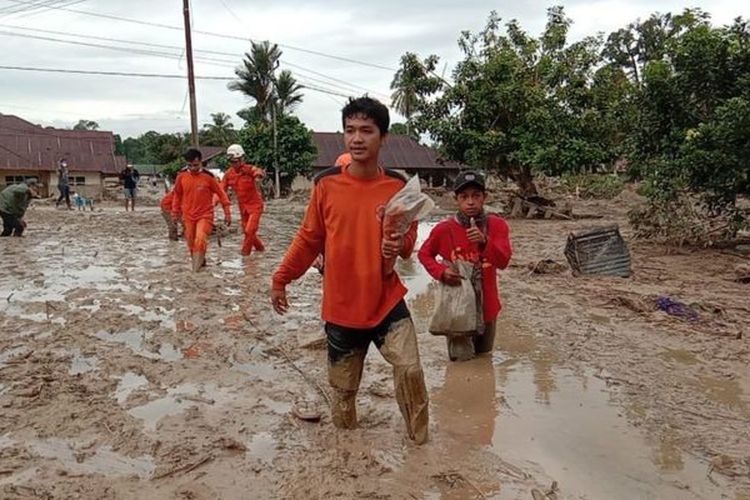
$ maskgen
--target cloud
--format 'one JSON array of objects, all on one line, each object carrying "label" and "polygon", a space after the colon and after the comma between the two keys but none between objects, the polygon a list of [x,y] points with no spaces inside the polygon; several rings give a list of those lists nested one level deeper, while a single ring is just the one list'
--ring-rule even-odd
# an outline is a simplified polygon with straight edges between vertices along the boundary
[{"label": "cloud", "polygon": [[[193,24],[197,74],[233,77],[233,71],[250,42],[203,35],[200,31],[218,32],[230,36],[272,40],[282,44],[283,60],[304,84],[344,93],[365,93],[359,86],[387,102],[394,72],[314,55],[298,49],[309,49],[396,69],[404,51],[439,55],[449,72],[460,56],[456,42],[462,30],[480,31],[494,6],[503,20],[518,19],[527,31],[538,35],[546,22],[546,6],[527,0],[493,6],[482,0],[448,1],[384,1],[354,4],[341,0],[323,2],[283,0],[263,4],[238,0],[193,0]],[[185,81],[15,72],[3,71],[0,75],[0,112],[17,114],[43,124],[71,125],[81,118],[92,119],[126,137],[148,131],[184,131],[189,129]],[[0,35],[3,51],[3,64],[12,65],[132,72],[186,74],[185,60],[181,59],[184,36],[182,30],[139,25],[52,10],[29,16],[0,17],[0,23],[171,46],[158,48],[82,39],[78,41],[172,54],[170,58],[138,53],[62,44]],[[570,35],[575,39],[601,31],[608,32],[655,11],[676,12],[696,3],[667,0],[586,0],[563,1],[574,24]],[[128,2],[83,2],[73,8],[161,23],[179,28],[182,24],[182,11],[178,2],[155,2],[148,0],[132,0]],[[339,112],[346,99],[308,89],[297,113],[308,126],[325,132],[340,129]],[[228,90],[224,81],[197,81],[199,124],[208,122],[213,112],[235,113],[250,103],[241,95]],[[750,3],[738,0],[697,1],[697,5],[712,13],[717,24],[727,23],[739,15],[750,17]],[[203,53],[198,50],[225,52],[229,55]],[[335,78],[334,82],[312,72]],[[54,39],[70,37],[46,34]],[[1,26],[0,31],[17,31]],[[351,85],[359,88],[345,91]]]}]

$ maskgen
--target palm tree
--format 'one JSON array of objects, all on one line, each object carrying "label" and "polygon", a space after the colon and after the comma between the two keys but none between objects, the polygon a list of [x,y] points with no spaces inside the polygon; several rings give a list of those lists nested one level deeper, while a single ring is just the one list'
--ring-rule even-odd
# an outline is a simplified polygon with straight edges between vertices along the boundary
[{"label": "palm tree", "polygon": [[201,141],[207,145],[226,147],[235,141],[236,136],[236,132],[230,116],[224,113],[211,113],[212,123],[205,123],[201,132],[204,137]]},{"label": "palm tree", "polygon": [[283,70],[275,81],[274,90],[274,97],[277,107],[279,116],[283,116],[285,112],[290,111],[303,101],[303,96],[301,91],[305,87],[298,83],[289,70]]},{"label": "palm tree", "polygon": [[251,51],[246,53],[241,66],[234,71],[238,78],[227,85],[230,90],[240,92],[254,100],[259,115],[267,122],[269,115],[269,109],[272,104],[274,90],[275,72],[280,62],[281,52],[276,44],[271,45],[268,41],[258,43],[252,42]]},{"label": "palm tree", "polygon": [[401,66],[395,75],[390,87],[394,91],[391,96],[393,108],[400,114],[406,118],[407,135],[410,135],[411,130],[411,119],[416,109],[419,99],[416,86],[418,80],[424,77],[424,69],[417,58],[416,54],[406,53],[401,60]]}]

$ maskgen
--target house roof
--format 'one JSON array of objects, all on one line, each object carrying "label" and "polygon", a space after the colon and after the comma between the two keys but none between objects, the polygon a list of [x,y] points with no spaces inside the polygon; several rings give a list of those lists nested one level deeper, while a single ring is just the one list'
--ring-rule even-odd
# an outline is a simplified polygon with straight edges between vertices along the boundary
[{"label": "house roof", "polygon": [[[465,168],[462,164],[451,161],[443,160],[435,149],[420,144],[409,136],[393,134],[389,135],[380,153],[380,163],[389,168],[406,170],[433,169],[458,170]],[[314,168],[327,168],[333,166],[337,157],[345,151],[343,133],[313,132],[313,139],[317,147],[318,155],[313,164]]]},{"label": "house roof", "polygon": [[51,127],[44,128],[12,115],[0,114],[0,170],[32,170],[55,171],[60,158],[66,158],[71,171],[86,171],[113,174],[117,173],[127,165],[124,157],[116,156],[114,152],[114,137],[111,131],[83,131],[56,129]]}]

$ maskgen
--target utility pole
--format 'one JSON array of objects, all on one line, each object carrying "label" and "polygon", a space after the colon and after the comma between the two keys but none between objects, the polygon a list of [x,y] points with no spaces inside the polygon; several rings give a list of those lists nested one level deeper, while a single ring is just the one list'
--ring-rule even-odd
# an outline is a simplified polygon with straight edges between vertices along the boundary
[{"label": "utility pole", "polygon": [[277,132],[276,109],[275,102],[271,107],[272,116],[273,136],[274,165],[275,181],[275,197],[276,199],[280,198],[281,193],[280,190],[280,175],[278,161],[278,151]]},{"label": "utility pole", "polygon": [[189,4],[189,0],[183,0],[183,8],[185,29],[186,49],[186,54],[188,69],[189,97],[190,101],[191,129],[191,143],[193,147],[198,147],[198,141],[197,107],[195,91],[195,80],[193,60],[191,32]]}]

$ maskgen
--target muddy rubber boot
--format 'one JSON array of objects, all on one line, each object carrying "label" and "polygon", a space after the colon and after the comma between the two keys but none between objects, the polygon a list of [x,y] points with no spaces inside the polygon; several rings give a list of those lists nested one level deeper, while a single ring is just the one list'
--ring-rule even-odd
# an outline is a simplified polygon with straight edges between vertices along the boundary
[{"label": "muddy rubber boot", "polygon": [[253,244],[255,250],[259,252],[263,252],[265,251],[265,247],[262,241],[256,236],[256,237]]},{"label": "muddy rubber boot", "polygon": [[333,423],[335,427],[343,429],[355,429],[357,425],[356,399],[357,391],[352,391],[333,388],[333,394],[331,411]]},{"label": "muddy rubber boot", "polygon": [[470,336],[460,336],[458,337],[446,337],[449,357],[451,361],[466,361],[475,358],[475,349],[472,337]]},{"label": "muddy rubber boot", "polygon": [[194,253],[192,256],[192,268],[193,272],[199,272],[205,265],[205,254],[199,253]]}]

